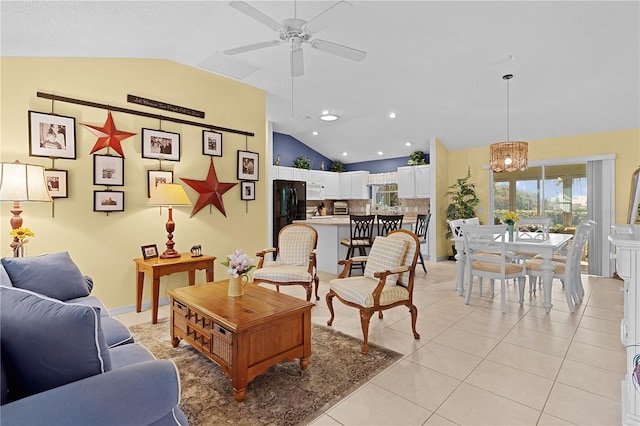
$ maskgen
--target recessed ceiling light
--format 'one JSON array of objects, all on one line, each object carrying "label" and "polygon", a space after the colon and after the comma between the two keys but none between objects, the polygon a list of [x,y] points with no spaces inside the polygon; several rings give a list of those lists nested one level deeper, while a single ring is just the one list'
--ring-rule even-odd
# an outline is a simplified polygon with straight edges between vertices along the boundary
[{"label": "recessed ceiling light", "polygon": [[377,154],[381,156],[384,154],[382,151],[378,151],[378,153]]},{"label": "recessed ceiling light", "polygon": [[318,133],[317,131],[313,131],[312,133],[315,137],[316,135],[317,137]]},{"label": "recessed ceiling light", "polygon": [[326,121],[334,121],[338,119],[338,116],[333,114],[329,114],[329,113],[325,111],[320,117],[321,120]]},{"label": "recessed ceiling light", "polygon": [[405,145],[405,146],[410,147],[412,144],[410,142],[406,142]]},{"label": "recessed ceiling light", "polygon": [[389,118],[396,118],[396,114],[393,112],[392,112],[389,114]]},{"label": "recessed ceiling light", "polygon": [[347,156],[348,155],[347,152],[343,152],[342,155],[343,156]]}]

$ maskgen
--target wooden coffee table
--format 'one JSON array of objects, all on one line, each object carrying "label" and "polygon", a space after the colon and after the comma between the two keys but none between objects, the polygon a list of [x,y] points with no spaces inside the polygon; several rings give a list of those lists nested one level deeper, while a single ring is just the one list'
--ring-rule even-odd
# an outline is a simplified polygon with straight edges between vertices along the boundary
[{"label": "wooden coffee table", "polygon": [[244,295],[239,297],[227,297],[228,280],[217,282],[169,290],[170,302],[170,332],[172,346],[177,347],[181,339],[185,340],[219,366],[224,374],[230,378],[234,389],[235,401],[244,400],[247,384],[277,362],[299,358],[302,370],[309,366],[311,351],[311,303],[251,283],[246,285]]}]

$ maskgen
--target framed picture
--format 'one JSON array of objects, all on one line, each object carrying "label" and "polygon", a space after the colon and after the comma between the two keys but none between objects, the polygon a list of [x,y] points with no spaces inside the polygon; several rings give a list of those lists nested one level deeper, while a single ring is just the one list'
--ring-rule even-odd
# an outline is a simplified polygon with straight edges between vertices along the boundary
[{"label": "framed picture", "polygon": [[142,157],[147,158],[172,161],[180,161],[180,134],[169,132],[144,128],[142,130]]},{"label": "framed picture", "polygon": [[241,182],[241,200],[255,200],[255,182],[251,181],[252,182]]},{"label": "framed picture", "polygon": [[68,173],[66,170],[62,170],[46,169],[45,172],[45,177],[47,184],[49,193],[52,198],[68,198]]},{"label": "framed picture", "polygon": [[222,156],[222,134],[212,131],[207,130],[203,130],[203,154],[211,156]]},{"label": "framed picture", "polygon": [[32,111],[28,111],[29,123],[29,140],[30,144],[29,155],[33,156],[59,158],[76,159],[76,149],[75,118]]},{"label": "framed picture", "polygon": [[156,187],[160,184],[173,183],[173,171],[153,170],[148,170],[148,197],[150,198],[154,192]]},{"label": "framed picture", "polygon": [[240,180],[258,181],[258,171],[259,167],[258,162],[259,158],[259,154],[254,152],[244,151],[238,150],[238,164],[237,179]]},{"label": "framed picture", "polygon": [[153,245],[149,245],[141,246],[141,248],[144,260],[146,260],[152,258],[157,258],[158,256],[158,252],[157,247],[154,243]]},{"label": "framed picture", "polygon": [[94,191],[94,212],[119,212],[124,211],[124,191]]},{"label": "framed picture", "polygon": [[94,174],[93,185],[122,186],[124,185],[124,158],[117,156],[95,154],[93,155],[94,161]]}]

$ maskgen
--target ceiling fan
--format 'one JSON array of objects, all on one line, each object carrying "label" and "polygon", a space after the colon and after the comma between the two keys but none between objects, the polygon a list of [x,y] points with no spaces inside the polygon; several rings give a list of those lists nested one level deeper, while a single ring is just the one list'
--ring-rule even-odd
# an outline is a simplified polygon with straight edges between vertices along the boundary
[{"label": "ceiling fan", "polygon": [[297,17],[294,1],[294,18],[285,19],[281,24],[247,3],[243,1],[231,1],[229,5],[279,33],[279,39],[252,44],[223,51],[228,55],[234,55],[250,51],[279,45],[285,41],[291,45],[290,62],[291,77],[303,76],[304,69],[302,43],[309,44],[312,48],[356,61],[362,61],[366,56],[366,52],[332,42],[313,38],[313,34],[331,24],[354,7],[346,1],[340,1],[327,9],[308,22]]}]

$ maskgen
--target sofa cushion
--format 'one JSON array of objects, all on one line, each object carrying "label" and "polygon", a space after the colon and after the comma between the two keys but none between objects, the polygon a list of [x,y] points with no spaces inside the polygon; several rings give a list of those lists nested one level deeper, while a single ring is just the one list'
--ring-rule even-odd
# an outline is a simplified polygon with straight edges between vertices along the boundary
[{"label": "sofa cushion", "polygon": [[13,287],[11,280],[6,270],[2,264],[2,262],[0,262],[0,285],[3,286],[9,287]]},{"label": "sofa cushion", "polygon": [[63,301],[89,295],[89,290],[84,277],[67,252],[60,252],[33,257],[4,257],[1,261],[9,276],[14,287],[26,289]]},{"label": "sofa cushion", "polygon": [[19,288],[0,287],[0,345],[2,349],[2,362],[7,374],[10,399],[14,400],[56,387],[87,377],[111,370],[111,359],[102,330],[99,309],[84,305],[70,304]]},{"label": "sofa cushion", "polygon": [[102,316],[101,320],[101,324],[106,343],[109,348],[112,348],[120,345],[132,343],[134,342],[134,338],[131,332],[119,319],[111,317],[106,317]]},{"label": "sofa cushion", "polygon": [[[376,237],[368,257],[364,272],[364,276],[371,279],[376,279],[374,275],[377,272],[382,272],[386,270],[393,270],[397,268],[401,265],[407,250],[407,242],[400,239],[394,239],[387,237]],[[385,285],[395,285],[399,277],[399,274],[391,274],[386,277]]]}]

